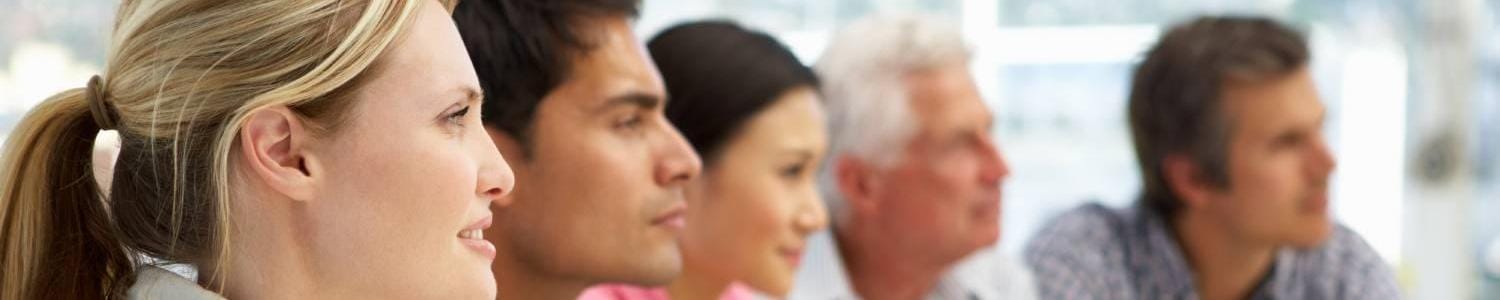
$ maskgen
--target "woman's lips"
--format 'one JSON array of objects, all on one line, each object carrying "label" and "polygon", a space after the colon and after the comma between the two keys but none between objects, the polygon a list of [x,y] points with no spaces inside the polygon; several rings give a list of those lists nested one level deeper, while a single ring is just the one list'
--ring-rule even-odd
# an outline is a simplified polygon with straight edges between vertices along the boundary
[{"label": "woman's lips", "polygon": [[460,242],[470,249],[475,251],[488,260],[493,261],[496,255],[496,249],[494,245],[488,241],[484,239],[483,231],[491,226],[493,219],[492,215],[488,215],[483,218],[473,223],[459,232],[458,235]]},{"label": "woman's lips", "polygon": [[800,264],[803,252],[803,247],[783,247],[779,249],[780,253],[792,268],[797,268]]}]

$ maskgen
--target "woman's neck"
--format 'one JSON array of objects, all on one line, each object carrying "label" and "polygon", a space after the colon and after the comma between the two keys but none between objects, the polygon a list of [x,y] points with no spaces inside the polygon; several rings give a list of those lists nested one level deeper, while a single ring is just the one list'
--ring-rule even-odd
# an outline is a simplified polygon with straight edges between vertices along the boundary
[{"label": "woman's neck", "polygon": [[665,288],[672,299],[719,299],[734,280],[724,276],[713,276],[711,272],[704,270],[690,260],[685,259],[682,274]]},{"label": "woman's neck", "polygon": [[[337,289],[338,284],[330,284],[319,277],[313,268],[313,259],[308,255],[309,251],[296,237],[307,235],[297,230],[287,218],[292,215],[291,207],[272,205],[266,203],[287,203],[280,201],[231,201],[234,220],[255,220],[237,222],[231,227],[230,240],[226,257],[221,257],[216,253],[210,253],[208,259],[218,263],[199,266],[199,284],[232,299],[334,298],[346,291]],[[238,198],[243,199],[261,199],[257,198]]]}]

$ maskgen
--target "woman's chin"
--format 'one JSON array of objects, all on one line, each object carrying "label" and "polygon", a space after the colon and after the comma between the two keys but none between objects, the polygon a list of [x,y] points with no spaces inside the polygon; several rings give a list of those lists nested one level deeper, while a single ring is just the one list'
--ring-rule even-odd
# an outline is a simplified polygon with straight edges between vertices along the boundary
[{"label": "woman's chin", "polygon": [[737,284],[744,288],[747,288],[756,293],[778,299],[785,299],[789,293],[792,285],[791,276],[782,276],[787,279],[761,280],[744,281]]}]

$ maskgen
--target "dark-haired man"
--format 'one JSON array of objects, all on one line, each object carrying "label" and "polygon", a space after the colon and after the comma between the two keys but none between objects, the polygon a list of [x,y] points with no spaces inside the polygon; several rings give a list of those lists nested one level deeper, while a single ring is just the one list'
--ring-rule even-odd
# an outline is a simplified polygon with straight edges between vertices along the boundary
[{"label": "dark-haired man", "polygon": [[630,28],[639,8],[639,0],[475,0],[461,2],[453,13],[487,98],[483,111],[486,129],[514,170],[518,189],[494,207],[494,225],[485,233],[498,249],[494,267],[501,299],[573,299],[587,286],[607,281],[661,286],[679,275],[682,261],[675,239],[683,223],[684,204],[682,186],[700,171],[700,159],[664,115],[664,88],[658,72]]},{"label": "dark-haired man", "polygon": [[1269,19],[1250,17],[1202,17],[1171,28],[1137,66],[1128,106],[1130,127],[1145,188],[1137,206],[1116,210],[1091,203],[1052,220],[1027,246],[1025,257],[1033,269],[1042,299],[1398,299],[1400,295],[1388,267],[1357,234],[1329,220],[1327,181],[1335,165],[1321,130],[1325,112],[1308,69],[1309,51],[1301,34]]}]

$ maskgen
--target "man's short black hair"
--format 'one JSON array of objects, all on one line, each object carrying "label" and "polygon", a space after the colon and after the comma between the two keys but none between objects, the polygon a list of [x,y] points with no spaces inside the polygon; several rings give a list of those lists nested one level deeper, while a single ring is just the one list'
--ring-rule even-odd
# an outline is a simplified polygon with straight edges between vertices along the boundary
[{"label": "man's short black hair", "polygon": [[1200,177],[1211,184],[1226,188],[1228,184],[1227,155],[1231,126],[1229,118],[1222,112],[1223,88],[1227,83],[1252,82],[1283,77],[1298,71],[1307,65],[1310,56],[1305,39],[1301,33],[1265,17],[1220,16],[1198,18],[1172,27],[1148,53],[1135,71],[1128,106],[1128,117],[1143,182],[1143,204],[1154,211],[1171,217],[1182,205],[1169,187],[1162,170],[1163,162],[1169,154],[1186,154],[1201,170]]},{"label": "man's short black hair", "polygon": [[574,55],[591,50],[594,46],[587,35],[594,31],[584,20],[588,18],[623,16],[634,19],[639,13],[640,0],[466,0],[459,3],[452,15],[472,61],[486,100],[481,110],[485,123],[512,136],[522,145],[523,153],[529,153],[529,130],[542,99],[569,77]]}]

